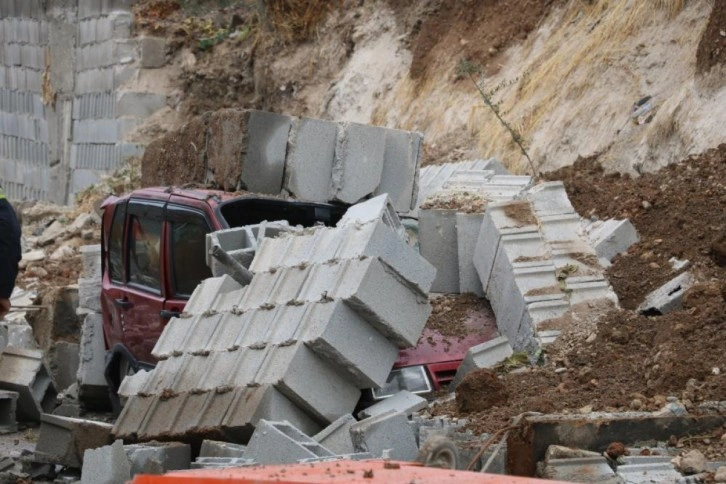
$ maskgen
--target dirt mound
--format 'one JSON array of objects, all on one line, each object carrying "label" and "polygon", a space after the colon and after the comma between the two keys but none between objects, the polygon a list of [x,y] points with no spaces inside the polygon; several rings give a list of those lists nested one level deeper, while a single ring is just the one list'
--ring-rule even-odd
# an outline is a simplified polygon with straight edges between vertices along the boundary
[{"label": "dirt mound", "polygon": [[715,0],[708,24],[703,34],[697,50],[697,60],[696,67],[698,73],[705,73],[711,70],[714,66],[721,65],[726,65],[726,3],[722,0]]},{"label": "dirt mound", "polygon": [[456,391],[456,403],[459,410],[463,412],[479,412],[484,411],[496,405],[506,404],[508,397],[508,393],[507,388],[494,371],[487,369],[479,369],[473,371],[463,378]]},{"label": "dirt mound", "polygon": [[547,179],[563,181],[575,209],[583,216],[595,216],[599,218],[629,218],[638,231],[641,241],[615,260],[608,272],[608,277],[624,308],[634,309],[641,303],[645,295],[677,275],[669,261],[672,257],[690,260],[690,269],[702,280],[726,278],[726,270],[717,263],[720,245],[726,236],[726,143],[717,148],[652,173],[644,174],[636,178],[616,173],[607,174],[595,158],[580,160],[571,166],[546,174]]}]

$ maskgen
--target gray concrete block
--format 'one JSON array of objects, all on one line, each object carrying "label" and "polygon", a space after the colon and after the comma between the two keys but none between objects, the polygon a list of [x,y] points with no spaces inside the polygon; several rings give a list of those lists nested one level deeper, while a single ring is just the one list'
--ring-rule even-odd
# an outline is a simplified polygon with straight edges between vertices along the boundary
[{"label": "gray concrete block", "polygon": [[585,301],[592,301],[600,299],[606,299],[611,301],[615,304],[618,304],[618,299],[612,288],[608,282],[603,276],[579,276],[575,277],[568,277],[565,281],[565,291],[569,293],[569,298],[571,306]]},{"label": "gray concrete block", "polygon": [[351,426],[356,423],[356,419],[351,414],[347,414],[342,416],[329,425],[311,438],[316,441],[332,452],[338,455],[343,454],[350,454],[355,451],[350,432]]},{"label": "gray concrete block", "polygon": [[116,143],[119,139],[119,135],[121,131],[120,121],[113,119],[97,119],[95,120],[78,120],[73,122],[73,141],[76,143]]},{"label": "gray concrete block", "polygon": [[389,457],[394,460],[409,461],[414,461],[418,452],[414,432],[405,415],[393,411],[363,420],[352,425],[350,430],[356,452],[368,452],[379,458],[385,450],[391,450]]},{"label": "gray concrete block", "polygon": [[13,433],[17,431],[16,411],[17,407],[17,402],[19,395],[17,392],[0,390],[0,434]]},{"label": "gray concrete block", "polygon": [[141,37],[139,41],[140,43],[141,67],[144,68],[150,69],[163,67],[166,63],[166,41],[164,38],[156,37]]},{"label": "gray concrete block", "polygon": [[98,448],[86,450],[84,454],[81,481],[82,484],[118,484],[126,482],[131,479],[131,465],[126,454],[121,440],[116,440],[113,444]]},{"label": "gray concrete block", "polygon": [[[553,244],[576,241],[581,243],[585,242],[578,234],[581,228],[581,220],[578,214],[573,213],[568,214],[546,215],[538,215],[539,224],[543,239],[548,243]],[[587,252],[594,252],[589,246]]]},{"label": "gray concrete block", "polygon": [[42,412],[50,410],[54,404],[55,396],[55,391],[52,385],[51,379],[43,362],[43,353],[39,350],[28,350],[13,348],[5,348],[0,358],[0,389],[18,392],[17,415],[19,419],[39,421]]},{"label": "gray concrete block", "polygon": [[114,67],[108,67],[110,68],[94,69],[75,73],[74,94],[79,95],[88,93],[111,92],[114,88]]},{"label": "gray concrete block", "polygon": [[169,471],[174,470],[189,469],[191,461],[191,445],[178,442],[147,442],[142,444],[125,445],[124,450],[131,465],[131,476],[138,474],[163,474]]},{"label": "gray concrete block", "polygon": [[586,457],[566,459],[550,459],[544,469],[542,478],[561,481],[580,482],[597,482],[610,483],[614,484],[620,482],[615,473],[609,465],[605,457],[600,456],[596,457]]},{"label": "gray concrete block", "polygon": [[506,336],[500,336],[492,340],[480,344],[473,347],[468,350],[452,382],[449,386],[449,391],[453,391],[467,374],[475,369],[488,368],[492,368],[513,354],[513,350]]},{"label": "gray concrete block", "polygon": [[114,45],[114,41],[105,41],[105,42],[89,44],[76,49],[76,63],[75,67],[76,71],[83,71],[108,67],[113,66],[116,62]]},{"label": "gray concrete block", "polygon": [[279,114],[254,110],[249,113],[248,130],[242,134],[246,137],[243,141],[243,160],[241,178],[248,190],[259,193],[279,194],[283,186],[283,176],[285,169],[285,159],[287,152],[287,144],[292,124],[295,118]]},{"label": "gray concrete block", "polygon": [[609,219],[601,223],[597,223],[597,226],[589,230],[588,237],[598,256],[607,260],[612,261],[616,255],[623,253],[631,246],[639,241],[639,236],[636,229],[628,219],[622,220]]},{"label": "gray concrete block", "polygon": [[139,393],[145,386],[149,377],[150,373],[149,371],[141,370],[133,375],[127,376],[124,378],[118,389],[118,394],[123,400]]},{"label": "gray concrete block", "polygon": [[444,293],[459,293],[459,273],[458,250],[456,222],[456,212],[452,210],[420,210],[419,215],[419,242],[421,255],[436,268],[436,277],[431,287],[431,292]]},{"label": "gray concrete block", "polygon": [[475,250],[483,222],[484,214],[474,214],[456,213],[456,221],[458,262],[459,284],[459,293],[472,293],[483,297],[484,293],[481,281],[474,265]]},{"label": "gray concrete block", "polygon": [[384,194],[356,204],[350,207],[336,225],[338,227],[345,227],[352,224],[363,224],[376,221],[381,220],[395,232],[405,239],[405,230],[397,213],[388,195]]},{"label": "gray concrete block", "polygon": [[668,457],[668,461],[659,463],[644,463],[621,465],[617,467],[617,474],[624,482],[636,484],[645,483],[655,483],[680,482],[683,477],[681,473],[676,470]]},{"label": "gray concrete block", "polygon": [[684,272],[666,283],[662,286],[647,295],[644,300],[638,308],[639,313],[654,315],[662,315],[682,308],[682,299],[684,294],[689,288],[695,284],[696,280],[689,272]]},{"label": "gray concrete block", "polygon": [[116,101],[117,105],[116,110],[119,116],[127,116],[144,119],[166,106],[166,95],[146,92],[118,91],[116,94]]},{"label": "gray concrete block", "polygon": [[421,149],[423,138],[421,133],[390,129],[386,129],[384,160],[379,187],[374,191],[374,195],[388,194],[396,211],[401,212],[408,212],[414,209],[417,200]]},{"label": "gray concrete block", "polygon": [[55,388],[62,390],[67,388],[76,382],[79,365],[79,344],[63,341],[56,341],[49,349],[46,356],[52,381]]},{"label": "gray concrete block", "polygon": [[255,466],[259,464],[253,459],[249,459],[241,457],[207,457],[199,456],[191,465],[191,469],[211,469],[222,468]]},{"label": "gray concrete block", "polygon": [[246,445],[244,445],[228,442],[220,441],[216,441],[205,439],[202,443],[200,448],[199,457],[203,458],[207,457],[218,458],[243,458],[246,450]]},{"label": "gray concrete block", "polygon": [[185,306],[185,313],[192,314],[200,314],[212,308],[217,297],[224,294],[241,289],[241,286],[229,276],[223,276],[211,278],[202,281],[196,288]]},{"label": "gray concrete block", "polygon": [[406,416],[410,416],[415,412],[428,406],[428,400],[410,392],[403,390],[390,397],[384,399],[363,410],[358,413],[358,418],[363,419],[377,416],[391,411],[402,414]]},{"label": "gray concrete block", "polygon": [[15,348],[33,350],[38,349],[38,345],[33,334],[33,328],[28,324],[24,322],[16,324],[8,324],[4,326],[6,333],[6,346]]},{"label": "gray concrete block", "polygon": [[101,280],[95,278],[91,279],[85,278],[79,278],[78,283],[78,307],[86,308],[98,313],[102,312],[100,298],[101,300]]},{"label": "gray concrete block", "polygon": [[529,189],[527,197],[532,203],[535,213],[540,216],[570,214],[575,212],[565,190],[564,183],[560,181],[555,181],[551,182],[542,182]]},{"label": "gray concrete block", "polygon": [[82,258],[83,268],[83,277],[89,279],[100,279],[102,274],[101,267],[101,244],[94,244],[92,245],[82,245],[79,249]]},{"label": "gray concrete block", "polygon": [[77,378],[79,386],[79,399],[85,403],[100,402],[105,403],[108,399],[108,389],[104,374],[105,366],[105,346],[103,332],[103,320],[101,314],[89,314],[85,319],[82,327]]},{"label": "gray concrete block", "polygon": [[44,462],[78,468],[82,467],[85,451],[106,445],[110,440],[112,425],[107,423],[43,414],[41,420],[40,432],[35,450],[35,461]]},{"label": "gray concrete block", "polygon": [[83,19],[94,17],[99,17],[102,13],[102,0],[80,0],[78,3],[78,18]]},{"label": "gray concrete block", "polygon": [[244,458],[253,459],[261,464],[278,464],[293,463],[300,459],[320,457],[329,457],[335,454],[287,422],[277,422],[269,421],[262,419],[258,424],[248,444]]},{"label": "gray concrete block", "polygon": [[296,198],[304,200],[317,201],[327,201],[330,188],[338,128],[334,123],[308,118],[300,118],[293,122],[291,128],[286,159],[285,176],[283,183],[285,190]]},{"label": "gray concrete block", "polygon": [[205,242],[206,262],[216,277],[226,274],[231,274],[231,270],[218,261],[212,254],[213,247],[218,246],[248,269],[263,238],[268,237],[276,237],[285,232],[292,232],[298,230],[290,226],[288,222],[284,221],[275,221],[221,230],[207,234]]},{"label": "gray concrete block", "polygon": [[[386,130],[382,128],[354,123],[343,123],[338,126],[338,133],[334,160],[333,165],[330,192],[330,200],[339,201],[345,203],[355,203],[373,194],[380,184],[384,161]],[[394,162],[399,162],[404,160],[390,160]]]}]

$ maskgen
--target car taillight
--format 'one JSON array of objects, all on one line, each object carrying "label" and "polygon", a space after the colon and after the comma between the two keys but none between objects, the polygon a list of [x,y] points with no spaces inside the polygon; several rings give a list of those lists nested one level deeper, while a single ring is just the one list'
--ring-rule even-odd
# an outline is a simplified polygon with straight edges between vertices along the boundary
[{"label": "car taillight", "polygon": [[432,391],[432,387],[424,366],[411,366],[392,370],[385,384],[379,389],[372,390],[374,398],[378,400],[389,397],[403,390],[406,390],[412,393],[428,393]]}]

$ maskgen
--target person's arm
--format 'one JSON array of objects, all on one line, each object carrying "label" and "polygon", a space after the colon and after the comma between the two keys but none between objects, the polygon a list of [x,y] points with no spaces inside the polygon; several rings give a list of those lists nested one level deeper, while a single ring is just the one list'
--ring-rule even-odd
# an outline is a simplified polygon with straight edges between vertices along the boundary
[{"label": "person's arm", "polygon": [[11,207],[0,207],[0,317],[4,317],[10,307],[9,300],[15,285],[18,269],[18,262],[21,256],[20,250],[19,229],[14,213],[10,213]]}]

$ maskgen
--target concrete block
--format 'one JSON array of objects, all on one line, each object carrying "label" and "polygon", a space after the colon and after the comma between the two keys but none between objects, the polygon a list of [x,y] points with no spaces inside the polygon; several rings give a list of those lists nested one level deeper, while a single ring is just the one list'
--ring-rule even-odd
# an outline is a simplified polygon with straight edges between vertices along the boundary
[{"label": "concrete block", "polygon": [[83,270],[82,276],[87,279],[100,279],[102,274],[101,267],[101,248],[100,244],[95,244],[93,245],[84,245],[79,248],[80,253],[82,257]]},{"label": "concrete block", "polygon": [[202,281],[193,292],[185,307],[185,313],[190,314],[200,314],[212,308],[217,297],[242,288],[236,281],[229,276],[225,275],[218,277],[210,278]]},{"label": "concrete block", "polygon": [[244,134],[243,143],[243,159],[241,177],[243,184],[252,192],[260,193],[279,194],[282,190],[288,139],[292,124],[295,118],[280,114],[250,110],[248,129]]},{"label": "concrete block", "polygon": [[298,199],[313,201],[327,201],[329,192],[335,154],[338,128],[334,123],[308,118],[301,118],[294,121],[291,126],[283,185],[286,191]]},{"label": "concrete block", "polygon": [[162,94],[144,92],[122,91],[116,92],[116,100],[117,106],[116,111],[119,116],[127,116],[144,119],[166,106],[166,96]]},{"label": "concrete block", "polygon": [[89,44],[76,49],[76,63],[75,67],[76,71],[84,71],[112,66],[116,61],[114,49],[114,44],[111,40],[105,42]]},{"label": "concrete block", "polygon": [[65,341],[56,341],[48,351],[46,356],[48,363],[49,370],[54,387],[62,390],[67,388],[77,381],[77,374],[79,367],[79,344]]},{"label": "concrete block", "polygon": [[43,353],[39,350],[28,350],[13,348],[6,348],[0,357],[0,389],[14,391],[19,394],[17,409],[17,414],[19,419],[39,421],[42,412],[51,410],[54,403],[56,393],[52,385],[51,379],[43,362]]},{"label": "concrete block", "polygon": [[288,221],[282,221],[264,222],[257,224],[216,231],[207,234],[205,243],[206,263],[216,277],[231,272],[228,268],[215,259],[212,253],[213,247],[218,246],[247,268],[249,268],[262,239],[266,237],[276,237],[285,232],[297,231],[297,229],[290,226]]},{"label": "concrete block", "polygon": [[400,236],[405,238],[405,230],[397,213],[388,195],[384,194],[356,204],[350,207],[336,225],[338,227],[345,227],[352,224],[363,224],[376,221],[381,220]]},{"label": "concrete block", "polygon": [[436,277],[431,287],[431,292],[444,293],[459,293],[459,273],[458,250],[456,222],[456,212],[452,210],[420,210],[419,215],[419,242],[421,255],[436,268]]},{"label": "concrete block", "polygon": [[19,394],[17,392],[0,390],[0,434],[15,433],[17,430],[16,411]]},{"label": "concrete block", "polygon": [[229,442],[219,441],[215,441],[206,439],[202,441],[199,456],[203,458],[207,457],[218,458],[243,458],[246,450],[246,445],[243,445]]},{"label": "concrete block", "polygon": [[569,293],[570,304],[572,305],[587,301],[602,299],[611,300],[614,304],[618,304],[618,298],[607,281],[601,276],[579,276],[577,277],[568,277],[565,281],[565,291]]},{"label": "concrete block", "polygon": [[138,474],[163,474],[169,471],[174,470],[189,469],[191,461],[191,449],[190,445],[178,442],[147,442],[142,444],[124,445],[124,451],[131,465],[131,476]]},{"label": "concrete block", "polygon": [[115,143],[119,140],[120,128],[119,120],[114,119],[99,119],[95,120],[78,120],[73,122],[73,141],[76,143]]},{"label": "concrete block", "polygon": [[683,295],[696,281],[690,272],[684,272],[663,285],[646,296],[643,302],[638,308],[639,313],[650,315],[662,315],[682,308],[682,301]]},{"label": "concrete block", "polygon": [[[373,194],[380,184],[384,161],[386,132],[384,128],[353,123],[343,123],[338,126],[338,133],[334,160],[333,165],[330,192],[330,200],[353,204]],[[392,163],[400,160],[391,160]]]},{"label": "concrete block", "polygon": [[6,333],[6,346],[14,348],[34,350],[38,349],[38,345],[33,334],[33,328],[28,324],[24,322],[17,324],[8,324],[4,326]]},{"label": "concrete block", "polygon": [[110,67],[108,68],[94,69],[75,73],[74,94],[79,95],[90,93],[112,92],[114,88],[114,68]]},{"label": "concrete block", "polygon": [[561,331],[557,330],[549,330],[545,331],[537,331],[537,338],[539,342],[540,346],[544,347],[545,346],[555,342],[561,333]]},{"label": "concrete block", "polygon": [[575,482],[597,482],[610,483],[614,484],[620,482],[604,456],[587,457],[564,459],[550,459],[543,472],[543,477],[551,480]]},{"label": "concrete block", "polygon": [[653,483],[680,482],[679,479],[683,479],[681,473],[677,471],[671,463],[669,457],[669,461],[660,463],[644,463],[621,465],[617,467],[617,474],[624,482],[636,484],[645,483]]},{"label": "concrete block", "polygon": [[[569,241],[585,242],[578,236],[581,226],[581,221],[579,215],[575,213],[568,214],[546,215],[538,215],[539,224],[543,239],[549,243],[559,243]],[[587,251],[592,253],[592,250]]]},{"label": "concrete block", "polygon": [[386,129],[384,160],[379,187],[374,191],[374,195],[388,194],[396,211],[403,213],[415,209],[418,192],[420,161],[420,156],[423,137],[421,133],[390,129]]},{"label": "concrete block", "polygon": [[98,313],[102,313],[101,302],[101,291],[102,287],[100,279],[96,279],[78,278],[78,306],[82,308],[86,308]]},{"label": "concrete block", "polygon": [[628,219],[622,220],[609,219],[603,222],[599,223],[588,231],[588,237],[599,258],[603,258],[611,262],[616,255],[623,253],[631,246],[639,241],[639,236],[636,229]]},{"label": "concrete block", "polygon": [[456,222],[459,282],[459,293],[472,293],[483,297],[484,293],[481,281],[474,265],[475,250],[481,229],[484,214],[474,214],[456,213]]},{"label": "concrete block", "polygon": [[209,457],[199,456],[191,465],[191,469],[208,469],[238,467],[255,466],[259,464],[253,459],[249,459],[241,457]]},{"label": "concrete block", "polygon": [[141,37],[139,40],[140,44],[141,62],[141,67],[144,68],[150,69],[163,67],[166,63],[166,41],[164,38],[156,37]]},{"label": "concrete block", "polygon": [[149,371],[141,370],[133,375],[125,377],[118,389],[118,395],[123,399],[127,399],[132,396],[138,394],[145,386],[149,377],[150,373]]},{"label": "concrete block", "polygon": [[117,484],[126,482],[131,479],[131,465],[126,454],[121,440],[116,440],[113,444],[95,449],[89,449],[85,451],[81,476],[81,484]]},{"label": "concrete block", "polygon": [[564,182],[559,181],[543,182],[536,185],[529,189],[527,197],[532,203],[535,213],[539,216],[558,215],[575,213],[564,186]]},{"label": "concrete block", "polygon": [[293,463],[300,459],[333,456],[332,452],[287,422],[276,422],[263,420],[259,421],[258,425],[249,442],[245,454],[245,458],[252,459],[261,464],[278,464]]},{"label": "concrete block", "polygon": [[316,441],[332,452],[338,455],[343,454],[350,454],[355,451],[350,432],[351,427],[357,420],[350,414],[346,414],[336,420],[311,438]]},{"label": "concrete block", "polygon": [[368,452],[379,458],[385,450],[390,450],[389,457],[394,460],[409,461],[414,461],[418,452],[414,432],[405,415],[393,411],[363,420],[352,425],[350,430],[356,452]]},{"label": "concrete block", "polygon": [[390,397],[386,398],[363,410],[358,413],[358,418],[363,419],[377,416],[392,411],[403,414],[408,417],[417,411],[427,407],[429,402],[426,399],[407,391],[403,390]]},{"label": "concrete block", "polygon": [[107,423],[43,414],[41,420],[40,434],[35,449],[35,461],[62,465],[70,467],[81,468],[83,463],[84,453],[87,449],[94,449],[106,445],[110,440],[112,425]]},{"label": "concrete block", "polygon": [[105,365],[105,346],[103,332],[103,320],[101,314],[88,314],[84,320],[81,332],[81,341],[79,355],[79,364],[77,376],[79,392],[79,399],[86,404],[100,403],[104,405],[108,402],[108,386],[104,375]]},{"label": "concrete block", "polygon": [[468,350],[452,382],[449,386],[449,391],[453,391],[467,374],[475,369],[488,368],[492,368],[513,354],[513,350],[506,336],[500,336],[492,340],[480,344],[473,347]]}]

